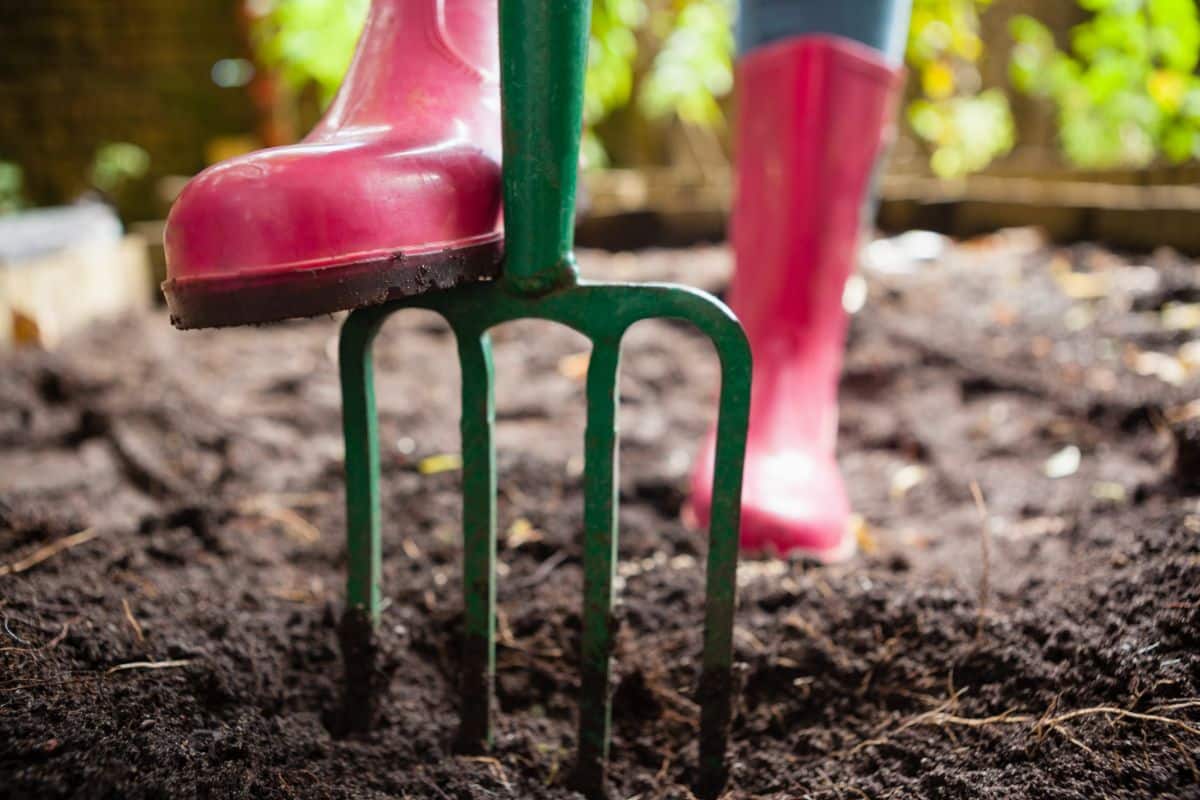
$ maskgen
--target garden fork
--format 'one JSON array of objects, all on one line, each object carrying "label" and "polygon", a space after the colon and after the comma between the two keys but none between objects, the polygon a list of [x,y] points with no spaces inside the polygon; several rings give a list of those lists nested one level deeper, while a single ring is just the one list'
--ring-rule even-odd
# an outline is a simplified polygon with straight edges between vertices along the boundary
[{"label": "garden fork", "polygon": [[751,355],[741,327],[726,306],[703,292],[680,286],[595,283],[578,279],[573,253],[573,222],[590,5],[588,1],[500,0],[506,237],[506,260],[500,280],[402,299],[352,312],[341,331],[340,360],[345,435],[349,570],[347,614],[343,629],[348,704],[369,704],[371,633],[381,609],[380,457],[372,372],[371,344],[384,321],[400,309],[427,308],[445,317],[456,337],[462,375],[462,437],[465,627],[459,748],[479,753],[491,742],[495,640],[496,490],[493,377],[489,328],[515,319],[534,318],[562,323],[589,338],[593,347],[588,368],[585,455],[584,571],[578,756],[572,784],[592,798],[606,796],[605,773],[610,736],[610,667],[614,630],[612,611],[617,544],[617,377],[622,337],[631,325],[646,318],[675,318],[690,322],[715,343],[722,374],[707,574],[702,673],[698,692],[701,715],[698,793],[715,798],[726,781],[725,752],[732,711],[732,640],[743,458],[748,420]]}]

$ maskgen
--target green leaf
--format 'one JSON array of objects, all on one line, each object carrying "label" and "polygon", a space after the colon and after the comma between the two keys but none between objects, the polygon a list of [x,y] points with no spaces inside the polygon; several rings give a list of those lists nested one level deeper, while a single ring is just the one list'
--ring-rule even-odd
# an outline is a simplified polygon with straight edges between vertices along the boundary
[{"label": "green leaf", "polygon": [[1025,19],[1014,20],[1011,29],[1017,43],[1009,67],[1012,82],[1018,91],[1046,98],[1056,109],[1062,150],[1072,164],[1090,168],[1147,165],[1160,155],[1174,162],[1196,157],[1196,126],[1200,119],[1200,82],[1193,73],[1200,59],[1200,21],[1194,0],[1079,0],[1079,5],[1094,16],[1072,29],[1070,51],[1059,50],[1038,24]]}]

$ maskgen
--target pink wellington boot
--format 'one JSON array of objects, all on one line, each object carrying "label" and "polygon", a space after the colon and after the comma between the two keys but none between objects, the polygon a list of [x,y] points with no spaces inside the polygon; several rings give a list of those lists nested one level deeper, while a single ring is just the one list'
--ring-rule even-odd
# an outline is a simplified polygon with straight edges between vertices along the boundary
[{"label": "pink wellington boot", "polygon": [[500,262],[501,140],[498,70],[497,0],[374,0],[345,82],[323,119],[301,143],[252,153],[209,168],[190,181],[171,210],[165,236],[168,271],[164,289],[175,325],[185,328],[254,323],[326,313],[496,276]]},{"label": "pink wellington boot", "polygon": [[[755,361],[744,481],[741,544],[744,550],[798,553],[827,563],[848,558],[856,548],[848,527],[849,505],[834,455],[837,424],[837,389],[847,324],[841,296],[855,258],[863,202],[900,82],[900,71],[888,65],[872,48],[834,36],[804,36],[762,47],[744,56],[738,65],[737,189],[731,227],[736,264],[729,302],[745,326]],[[714,442],[711,437],[693,472],[691,510],[698,522],[707,526],[711,499]]]}]

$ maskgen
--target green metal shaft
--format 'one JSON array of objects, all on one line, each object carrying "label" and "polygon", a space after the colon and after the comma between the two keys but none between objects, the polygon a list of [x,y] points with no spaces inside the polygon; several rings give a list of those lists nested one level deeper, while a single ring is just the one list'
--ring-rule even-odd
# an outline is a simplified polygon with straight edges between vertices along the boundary
[{"label": "green metal shaft", "polygon": [[506,265],[503,280],[515,291],[536,295],[573,282],[576,275],[573,255],[575,198],[582,124],[583,94],[591,5],[590,0],[500,0],[500,39],[502,86]]}]

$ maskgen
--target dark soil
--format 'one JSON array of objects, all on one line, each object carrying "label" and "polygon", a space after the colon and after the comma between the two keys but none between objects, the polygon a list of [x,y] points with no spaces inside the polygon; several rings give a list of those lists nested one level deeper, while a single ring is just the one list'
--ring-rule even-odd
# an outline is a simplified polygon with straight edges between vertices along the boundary
[{"label": "dark soil", "polygon": [[[436,318],[414,311],[391,322],[377,346],[384,460],[386,610],[380,644],[388,684],[374,733],[336,737],[342,668],[337,635],[344,565],[339,397],[333,360],[336,320],[183,335],[158,314],[102,325],[51,354],[23,352],[0,361],[0,565],[20,562],[82,530],[71,546],[0,582],[0,797],[569,798],[579,634],[583,342],[571,332],[531,322],[498,330],[501,553],[498,741],[488,758],[454,755],[462,597],[458,581],[459,474],[427,459],[457,451],[457,382],[453,341]],[[995,798],[1200,797],[1200,501],[1196,471],[1197,364],[1173,358],[1196,333],[1179,304],[1200,299],[1200,269],[1168,253],[1132,260],[1087,246],[1052,251],[1021,231],[969,243],[910,276],[871,277],[868,305],[855,317],[843,387],[841,459],[858,513],[861,554],[849,564],[829,568],[772,560],[743,561],[736,638],[739,696],[733,732],[730,798]],[[679,520],[689,464],[714,412],[717,373],[709,345],[684,326],[645,323],[630,334],[623,377],[621,587],[614,695],[613,785],[619,797],[686,798],[695,765],[703,542]],[[728,270],[725,250],[704,249],[584,258],[586,273],[617,277],[682,277],[719,290]],[[1070,299],[1096,286],[1107,289],[1102,299]]]}]

